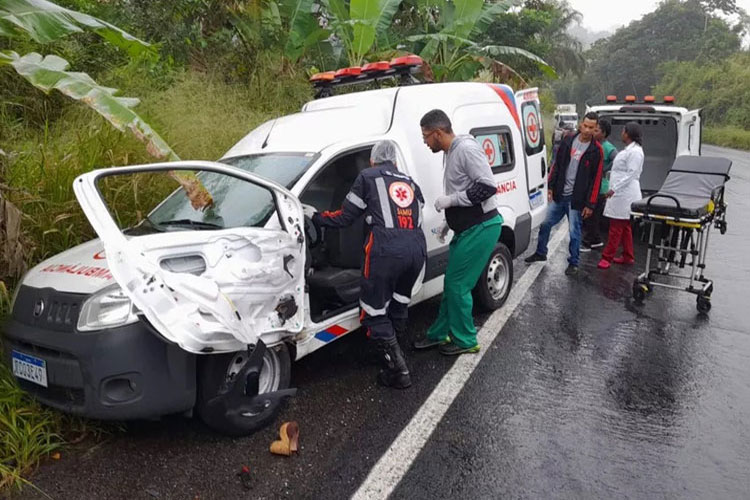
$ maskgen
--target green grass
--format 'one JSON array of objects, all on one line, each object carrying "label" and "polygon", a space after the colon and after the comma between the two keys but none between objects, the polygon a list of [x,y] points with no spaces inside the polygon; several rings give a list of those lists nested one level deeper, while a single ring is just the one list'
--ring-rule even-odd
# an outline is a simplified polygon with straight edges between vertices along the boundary
[{"label": "green grass", "polygon": [[[139,141],[114,129],[97,115],[81,105],[64,105],[64,109],[37,109],[33,124],[0,109],[0,148],[7,154],[0,157],[0,184],[6,184],[3,194],[22,211],[26,264],[31,265],[96,236],[74,198],[72,183],[76,176],[96,168],[154,162]],[[167,88],[151,90],[140,74],[119,73],[102,82],[122,89],[122,95],[137,95],[142,101],[137,110],[172,146],[183,159],[217,159],[231,146],[259,124],[274,117],[296,111],[313,94],[304,76],[289,69],[275,69],[271,61],[261,58],[262,67],[245,84],[231,84],[205,73],[188,72],[176,75]],[[100,424],[68,416],[41,406],[19,389],[7,368],[0,363],[0,489],[19,489],[28,484],[29,475],[39,463],[81,435],[99,435],[109,429]],[[104,187],[105,194],[124,223],[131,222],[148,210],[176,185],[158,184],[134,175],[131,181],[113,181]],[[0,280],[0,321],[8,314],[11,290]]]},{"label": "green grass", "polygon": [[704,127],[702,134],[702,142],[709,144],[745,150],[750,150],[750,130],[745,130],[737,127],[729,126],[723,127]]},{"label": "green grass", "polygon": [[20,489],[27,481],[23,478],[36,467],[42,458],[59,449],[64,441],[61,432],[63,419],[52,411],[43,408],[36,404],[16,385],[6,367],[0,364],[0,490],[12,488]]}]

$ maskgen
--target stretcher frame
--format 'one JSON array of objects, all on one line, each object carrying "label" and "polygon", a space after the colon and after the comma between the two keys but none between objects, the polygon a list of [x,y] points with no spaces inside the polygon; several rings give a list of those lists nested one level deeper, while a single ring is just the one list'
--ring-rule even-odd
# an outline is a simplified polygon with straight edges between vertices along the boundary
[{"label": "stretcher frame", "polygon": [[[640,304],[656,286],[695,294],[697,311],[704,314],[711,310],[711,295],[713,291],[713,281],[704,276],[711,227],[716,227],[723,235],[727,230],[726,213],[727,205],[724,200],[724,184],[713,189],[706,214],[697,217],[683,217],[654,213],[649,209],[653,201],[659,198],[667,198],[673,201],[679,211],[681,202],[674,196],[663,193],[657,193],[648,197],[645,209],[639,211],[631,210],[631,221],[641,222],[647,227],[648,235],[647,255],[644,272],[634,280],[632,292],[635,301]],[[687,281],[687,286],[683,286],[657,281],[662,278]],[[687,266],[689,273],[683,272]]]}]

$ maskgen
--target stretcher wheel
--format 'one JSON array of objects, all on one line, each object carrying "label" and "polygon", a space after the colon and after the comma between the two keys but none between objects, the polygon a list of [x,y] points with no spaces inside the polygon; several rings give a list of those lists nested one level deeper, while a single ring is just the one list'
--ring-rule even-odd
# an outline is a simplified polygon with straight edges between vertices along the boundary
[{"label": "stretcher wheel", "polygon": [[644,300],[648,291],[649,291],[649,287],[643,283],[635,282],[633,285],[632,291],[633,299],[638,303],[642,303]]},{"label": "stretcher wheel", "polygon": [[698,312],[702,314],[708,313],[711,309],[711,302],[709,297],[702,295],[698,295],[696,300],[696,304]]},{"label": "stretcher wheel", "polygon": [[718,222],[718,224],[719,230],[721,235],[723,235],[726,233],[727,229],[727,225],[726,221],[722,221],[724,220]]}]

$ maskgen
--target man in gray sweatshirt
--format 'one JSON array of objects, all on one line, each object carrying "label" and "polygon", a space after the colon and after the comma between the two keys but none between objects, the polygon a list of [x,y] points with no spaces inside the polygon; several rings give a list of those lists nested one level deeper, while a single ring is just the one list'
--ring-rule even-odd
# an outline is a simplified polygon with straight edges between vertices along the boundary
[{"label": "man in gray sweatshirt", "polygon": [[416,349],[426,349],[439,346],[441,354],[454,355],[479,351],[472,313],[472,291],[499,239],[503,220],[497,209],[496,192],[497,188],[486,154],[472,135],[455,136],[448,116],[441,109],[428,112],[420,121],[424,143],[435,153],[444,152],[444,171],[443,175],[444,193],[435,200],[435,208],[438,212],[445,211],[445,221],[439,231],[439,238],[444,239],[449,229],[453,230],[454,234],[449,247],[449,257],[444,282],[444,289],[438,317],[428,330],[426,338],[415,343]]}]

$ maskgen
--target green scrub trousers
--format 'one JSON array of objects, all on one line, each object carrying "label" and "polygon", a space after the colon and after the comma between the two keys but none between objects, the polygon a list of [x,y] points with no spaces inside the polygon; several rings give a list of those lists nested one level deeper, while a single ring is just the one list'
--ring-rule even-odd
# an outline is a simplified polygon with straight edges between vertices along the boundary
[{"label": "green scrub trousers", "polygon": [[491,254],[499,240],[503,221],[502,216],[498,216],[472,227],[453,237],[449,247],[449,256],[444,281],[444,289],[438,316],[427,332],[427,337],[431,340],[440,340],[449,336],[452,342],[461,348],[471,348],[477,345],[477,331],[474,325],[472,313],[473,300],[472,291],[486,265]]}]

